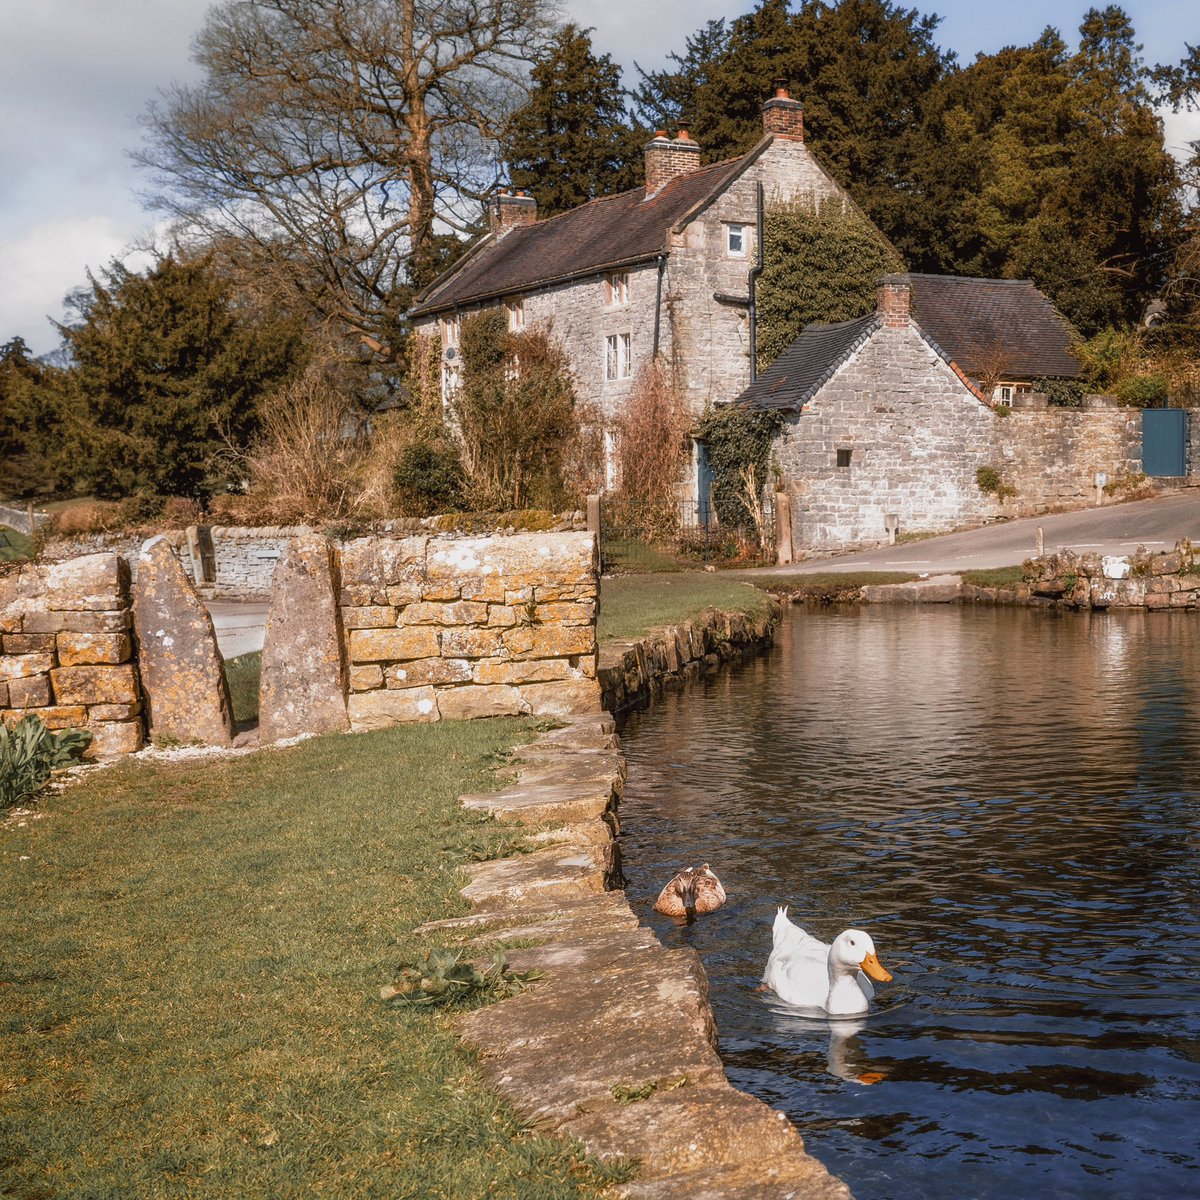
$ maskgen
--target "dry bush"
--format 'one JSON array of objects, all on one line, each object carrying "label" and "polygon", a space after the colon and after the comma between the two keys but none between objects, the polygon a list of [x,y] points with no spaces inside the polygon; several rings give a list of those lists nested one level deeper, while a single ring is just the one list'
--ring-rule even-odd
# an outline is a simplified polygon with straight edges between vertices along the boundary
[{"label": "dry bush", "polygon": [[688,437],[691,421],[679,399],[666,369],[657,361],[644,368],[618,421],[620,472],[617,506],[626,511],[626,520],[633,520],[647,536],[666,536],[679,525],[679,486],[690,459]]},{"label": "dry bush", "polygon": [[369,438],[352,398],[336,384],[326,362],[316,361],[298,378],[271,395],[262,405],[260,436],[244,460],[251,487],[272,521],[287,522],[371,516],[364,494],[364,479],[369,453]]},{"label": "dry bush", "polygon": [[54,533],[59,536],[72,536],[113,531],[120,526],[120,501],[89,500],[71,504],[53,513]]}]

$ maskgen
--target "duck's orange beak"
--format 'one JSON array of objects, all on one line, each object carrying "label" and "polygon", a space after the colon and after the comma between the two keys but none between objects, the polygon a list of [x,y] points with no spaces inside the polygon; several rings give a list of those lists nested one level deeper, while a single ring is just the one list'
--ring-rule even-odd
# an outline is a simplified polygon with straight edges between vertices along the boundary
[{"label": "duck's orange beak", "polygon": [[893,977],[880,963],[875,954],[869,954],[861,961],[860,968],[870,979],[880,983],[890,982]]}]

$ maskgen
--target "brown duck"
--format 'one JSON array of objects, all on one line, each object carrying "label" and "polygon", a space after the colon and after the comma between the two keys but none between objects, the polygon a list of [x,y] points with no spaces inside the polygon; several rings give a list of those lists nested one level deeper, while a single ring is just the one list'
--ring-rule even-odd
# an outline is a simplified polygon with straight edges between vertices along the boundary
[{"label": "brown duck", "polygon": [[707,862],[698,867],[690,867],[678,873],[664,886],[653,907],[656,911],[674,917],[685,917],[691,921],[696,915],[714,911],[722,906],[726,899],[726,893],[719,879],[712,871]]}]

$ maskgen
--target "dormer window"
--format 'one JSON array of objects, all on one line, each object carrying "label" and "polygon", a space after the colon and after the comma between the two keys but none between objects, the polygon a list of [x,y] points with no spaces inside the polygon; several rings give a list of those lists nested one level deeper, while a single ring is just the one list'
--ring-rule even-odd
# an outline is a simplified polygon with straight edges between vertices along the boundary
[{"label": "dormer window", "polygon": [[441,319],[441,328],[443,347],[447,349],[458,347],[461,333],[461,317],[456,314]]},{"label": "dormer window", "polygon": [[604,287],[604,301],[606,307],[613,307],[622,306],[628,303],[629,295],[629,277],[628,272],[617,272],[606,276]]},{"label": "dormer window", "polygon": [[505,303],[508,331],[514,333],[523,333],[525,328],[525,316],[523,299],[516,299]]},{"label": "dormer window", "polygon": [[727,224],[725,228],[727,241],[727,257],[744,258],[747,253],[747,227],[743,224]]}]

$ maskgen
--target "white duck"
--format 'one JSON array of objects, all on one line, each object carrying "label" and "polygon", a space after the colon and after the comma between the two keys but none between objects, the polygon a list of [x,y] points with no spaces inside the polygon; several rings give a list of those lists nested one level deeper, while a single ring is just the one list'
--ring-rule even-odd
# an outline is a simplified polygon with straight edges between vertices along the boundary
[{"label": "white duck", "polygon": [[786,907],[779,907],[773,926],[773,946],[763,977],[764,986],[773,990],[786,1002],[797,1006],[822,1009],[832,1017],[866,1012],[875,990],[870,981],[887,982],[893,978],[879,963],[871,937],[861,930],[847,929],[827,946],[788,920]]}]

